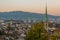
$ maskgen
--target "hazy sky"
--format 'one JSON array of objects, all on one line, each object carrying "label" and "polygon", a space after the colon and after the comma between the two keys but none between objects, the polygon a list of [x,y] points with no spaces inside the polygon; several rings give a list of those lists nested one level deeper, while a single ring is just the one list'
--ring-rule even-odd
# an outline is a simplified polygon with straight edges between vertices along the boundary
[{"label": "hazy sky", "polygon": [[[26,11],[33,12],[44,13],[45,11],[45,6],[46,0],[0,0],[0,12],[11,11]],[[48,12],[50,14],[55,15],[59,15],[60,17],[60,0],[47,0]]]}]

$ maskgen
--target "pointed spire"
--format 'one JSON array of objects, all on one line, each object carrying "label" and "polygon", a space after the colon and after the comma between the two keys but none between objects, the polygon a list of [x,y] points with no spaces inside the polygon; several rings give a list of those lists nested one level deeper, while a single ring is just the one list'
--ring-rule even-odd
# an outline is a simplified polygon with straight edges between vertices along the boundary
[{"label": "pointed spire", "polygon": [[47,9],[47,3],[46,1],[45,8],[45,29],[48,30],[48,20]]},{"label": "pointed spire", "polygon": [[48,18],[47,11],[47,2],[46,5],[45,11],[46,19],[45,21],[48,22]]}]

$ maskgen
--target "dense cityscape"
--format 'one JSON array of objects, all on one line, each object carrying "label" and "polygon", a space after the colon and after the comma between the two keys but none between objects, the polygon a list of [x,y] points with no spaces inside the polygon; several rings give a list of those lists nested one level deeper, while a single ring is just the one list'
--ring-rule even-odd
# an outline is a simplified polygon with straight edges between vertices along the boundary
[{"label": "dense cityscape", "polygon": [[[0,40],[24,40],[24,39],[26,36],[26,34],[33,25],[38,22],[42,22],[43,21],[38,21],[34,20],[30,19],[32,20],[15,20],[12,19],[8,20],[0,20]],[[60,33],[59,32],[60,32],[60,28],[58,27],[60,27],[60,23],[56,23],[56,21],[49,21],[48,24],[48,28],[45,29],[47,30],[49,34],[53,34],[54,30],[55,31],[58,33],[59,33],[59,34],[56,35],[59,35]],[[43,23],[45,23],[44,21]]]},{"label": "dense cityscape", "polygon": [[32,18],[33,19],[26,19],[22,20],[14,19],[12,18],[8,20],[7,19],[3,20],[5,19],[0,19],[0,40],[60,40],[60,20],[55,19],[49,20],[48,17],[47,10],[47,6],[46,4],[45,15],[45,19],[42,18],[41,20],[37,20]]},{"label": "dense cityscape", "polygon": [[[9,1],[5,0],[4,2],[0,0],[1,1],[0,5],[1,3],[0,7],[1,5],[0,9],[1,7],[0,14],[0,40],[60,40],[60,16],[59,16],[57,16],[57,12],[58,13],[60,12],[59,9],[60,8],[55,8],[59,5],[56,4],[60,4],[54,0],[52,3],[52,0],[47,1],[49,0],[40,0],[42,1],[38,0],[32,0],[34,1],[30,0],[32,1],[28,0],[30,1],[26,0],[25,1],[23,0],[24,1],[20,0],[19,1],[15,0],[11,1],[13,0],[10,1],[10,0]],[[23,10],[25,11],[20,11]],[[8,12],[3,12],[6,11]],[[5,5],[4,3],[5,1]],[[60,7],[60,5],[58,6]],[[25,12],[26,11],[28,12]],[[60,15],[60,14],[58,14],[59,15]]]},{"label": "dense cityscape", "polygon": [[[11,36],[13,36],[18,38],[19,37],[24,38],[26,36],[26,32],[30,29],[28,28],[32,28],[30,27],[34,24],[33,20],[29,21],[16,20],[11,20],[13,19],[9,20],[0,20],[0,35],[4,35],[2,36],[0,36],[0,40],[5,40],[6,39],[7,40],[10,38],[13,38],[15,40],[17,40]],[[4,39],[4,38],[5,38],[5,39]]]}]

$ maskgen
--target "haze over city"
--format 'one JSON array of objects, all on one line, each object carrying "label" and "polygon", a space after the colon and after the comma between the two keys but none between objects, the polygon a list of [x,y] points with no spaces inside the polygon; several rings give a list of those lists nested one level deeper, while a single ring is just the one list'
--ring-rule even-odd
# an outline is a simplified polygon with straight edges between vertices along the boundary
[{"label": "haze over city", "polygon": [[[45,6],[46,0],[0,0],[0,12],[4,12],[13,11],[25,11],[30,12],[43,13],[45,12]],[[60,16],[60,0],[47,0],[48,13],[52,15],[55,15]]]}]

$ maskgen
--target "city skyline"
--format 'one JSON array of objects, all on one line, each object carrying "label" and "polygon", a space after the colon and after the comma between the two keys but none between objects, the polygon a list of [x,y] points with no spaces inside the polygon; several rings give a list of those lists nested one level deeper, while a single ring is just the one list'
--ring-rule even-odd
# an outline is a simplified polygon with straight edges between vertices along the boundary
[{"label": "city skyline", "polygon": [[[34,12],[41,13],[45,13],[45,4],[46,0],[0,0],[0,12],[4,12],[13,11],[21,11]],[[60,10],[59,12],[60,8],[60,0],[47,0],[48,13],[52,15],[56,15],[60,16]]]}]

